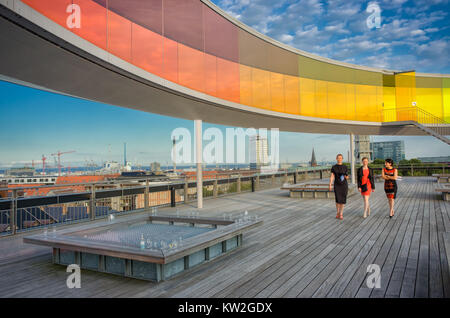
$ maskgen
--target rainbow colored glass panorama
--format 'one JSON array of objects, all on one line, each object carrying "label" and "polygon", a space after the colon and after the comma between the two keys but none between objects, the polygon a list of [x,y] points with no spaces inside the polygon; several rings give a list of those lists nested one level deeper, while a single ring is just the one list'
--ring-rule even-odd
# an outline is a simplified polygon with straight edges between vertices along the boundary
[{"label": "rainbow colored glass panorama", "polygon": [[[216,12],[200,0],[21,0],[27,5],[86,40],[122,59],[153,74],[191,89],[232,102],[278,112],[314,117],[349,120],[384,122],[383,111],[410,107],[414,101],[418,107],[450,123],[450,77],[417,76],[413,73],[397,75],[387,75],[379,72],[356,69],[309,58],[281,48],[247,32]],[[66,22],[69,15],[66,10],[70,4],[77,4],[81,9],[81,28],[69,29]]]}]

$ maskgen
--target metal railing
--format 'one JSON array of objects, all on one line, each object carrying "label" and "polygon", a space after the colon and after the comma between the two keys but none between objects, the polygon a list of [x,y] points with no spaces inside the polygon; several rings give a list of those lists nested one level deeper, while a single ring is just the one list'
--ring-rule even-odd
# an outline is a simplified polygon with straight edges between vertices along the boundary
[{"label": "metal railing", "polygon": [[383,116],[384,122],[407,121],[414,121],[434,131],[440,135],[444,136],[448,134],[450,130],[449,127],[450,123],[446,122],[445,120],[422,109],[418,107],[408,107],[404,108],[387,109],[383,110]]},{"label": "metal railing", "polygon": [[[29,189],[52,187],[63,189],[69,185],[37,186],[32,186],[17,188],[2,188],[0,191],[9,193],[11,197],[0,199],[0,236],[11,235],[39,228],[79,222],[87,222],[108,217],[112,214],[121,214],[145,211],[152,207],[173,206],[183,203],[187,203],[197,198],[196,187],[196,181],[180,180],[155,184],[144,178],[137,178],[118,181],[74,184],[78,187],[84,187],[83,191],[71,193],[56,192],[46,196],[24,196],[20,194]],[[317,167],[310,170],[279,171],[271,174],[260,174],[229,176],[225,178],[218,177],[203,181],[203,194],[205,199],[245,192],[255,191],[273,187],[279,187],[284,183],[291,182],[296,183],[302,180],[316,179],[329,176],[330,167]]]}]

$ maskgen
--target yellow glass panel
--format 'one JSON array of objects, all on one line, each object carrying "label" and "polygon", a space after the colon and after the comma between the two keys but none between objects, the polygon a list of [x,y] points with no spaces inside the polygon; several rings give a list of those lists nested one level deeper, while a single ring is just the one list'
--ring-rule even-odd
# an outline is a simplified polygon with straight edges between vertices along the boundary
[{"label": "yellow glass panel", "polygon": [[328,110],[330,118],[339,119],[346,119],[347,104],[346,89],[346,84],[342,83],[332,82],[328,82]]},{"label": "yellow glass panel", "polygon": [[253,105],[252,96],[252,68],[244,65],[240,65],[240,103],[246,105],[251,106]]},{"label": "yellow glass panel", "polygon": [[284,84],[284,80],[283,75],[278,73],[270,72],[270,88],[271,104],[271,108],[273,111],[284,112],[285,110]]},{"label": "yellow glass panel", "polygon": [[271,109],[270,86],[270,73],[271,72],[255,68],[252,68],[252,84],[253,106],[270,110]]},{"label": "yellow glass panel", "polygon": [[374,121],[381,122],[383,117],[383,87],[381,86],[376,86],[376,117]]},{"label": "yellow glass panel", "polygon": [[300,79],[294,76],[284,75],[285,101],[285,112],[287,113],[299,115],[300,113],[300,108],[299,85]]},{"label": "yellow glass panel", "polygon": [[328,99],[327,92],[327,82],[318,80],[316,82],[315,98],[316,100],[316,106],[315,117],[326,118],[328,118],[328,108],[327,97]]},{"label": "yellow glass panel", "polygon": [[417,106],[421,109],[443,120],[444,114],[443,104],[442,85],[442,78],[432,77],[416,77],[416,90]]},{"label": "yellow glass panel", "polygon": [[361,121],[369,121],[370,101],[370,86],[366,85],[355,85],[355,106],[356,120]]},{"label": "yellow glass panel", "polygon": [[416,120],[415,112],[405,110],[405,108],[411,109],[413,107],[413,102],[416,102],[416,93],[415,72],[408,72],[408,73],[395,74],[396,97],[397,120],[401,121],[404,120]]},{"label": "yellow glass panel", "polygon": [[305,78],[300,78],[300,114],[304,116],[309,116],[314,117],[316,116],[315,111],[315,90],[316,80]]},{"label": "yellow glass panel", "polygon": [[444,116],[444,120],[448,123],[450,123],[450,78],[443,78],[443,100]]},{"label": "yellow glass panel", "polygon": [[355,85],[353,84],[345,84],[346,100],[346,119],[349,120],[356,120],[355,101]]}]

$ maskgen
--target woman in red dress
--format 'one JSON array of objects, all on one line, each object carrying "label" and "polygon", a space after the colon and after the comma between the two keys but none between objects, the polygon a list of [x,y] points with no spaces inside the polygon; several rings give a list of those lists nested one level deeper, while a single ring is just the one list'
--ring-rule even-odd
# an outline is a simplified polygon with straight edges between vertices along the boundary
[{"label": "woman in red dress", "polygon": [[363,217],[366,218],[368,214],[370,217],[370,209],[369,198],[371,193],[375,191],[375,184],[373,174],[373,170],[368,165],[368,158],[364,157],[362,160],[362,166],[358,169],[357,173],[358,183],[358,188],[364,200],[364,212]]},{"label": "woman in red dress", "polygon": [[397,191],[397,185],[396,181],[398,177],[398,171],[394,167],[394,161],[390,158],[385,160],[385,167],[382,171],[382,177],[385,181],[384,188],[389,203],[390,211],[389,217],[392,218],[394,215],[394,202],[396,197]]}]

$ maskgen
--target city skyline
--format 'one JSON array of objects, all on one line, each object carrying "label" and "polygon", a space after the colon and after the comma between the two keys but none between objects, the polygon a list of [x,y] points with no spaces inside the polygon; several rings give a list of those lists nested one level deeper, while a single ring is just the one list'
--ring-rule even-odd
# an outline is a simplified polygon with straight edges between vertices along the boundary
[{"label": "city skyline", "polygon": [[[47,158],[47,163],[54,165],[51,154],[60,151],[76,150],[76,152],[62,157],[62,162],[73,166],[77,163],[92,161],[99,163],[106,161],[123,161],[123,143],[127,142],[128,161],[143,165],[147,165],[154,161],[164,164],[171,161],[171,131],[178,127],[185,127],[193,133],[193,121],[168,117],[51,93],[0,81],[0,96],[5,97],[0,100],[0,167],[31,165],[33,159],[38,165],[43,153]],[[313,146],[319,161],[333,161],[336,153],[342,152],[346,154],[349,148],[349,139],[347,135],[334,135],[280,132],[280,162],[309,162]],[[431,156],[450,156],[450,149],[434,137],[380,136],[373,136],[373,141],[405,140],[406,159]],[[224,131],[227,127],[204,122],[203,128],[216,127]]]}]

